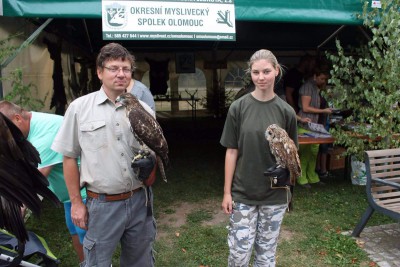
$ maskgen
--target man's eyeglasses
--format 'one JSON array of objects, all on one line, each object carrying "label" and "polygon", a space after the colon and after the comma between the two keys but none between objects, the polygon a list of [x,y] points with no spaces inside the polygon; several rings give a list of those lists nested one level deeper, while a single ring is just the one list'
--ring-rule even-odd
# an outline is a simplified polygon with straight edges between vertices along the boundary
[{"label": "man's eyeglasses", "polygon": [[105,66],[103,67],[112,73],[116,74],[117,73],[122,69],[123,73],[126,74],[132,74],[132,69],[123,67],[119,67],[115,66],[107,67]]}]

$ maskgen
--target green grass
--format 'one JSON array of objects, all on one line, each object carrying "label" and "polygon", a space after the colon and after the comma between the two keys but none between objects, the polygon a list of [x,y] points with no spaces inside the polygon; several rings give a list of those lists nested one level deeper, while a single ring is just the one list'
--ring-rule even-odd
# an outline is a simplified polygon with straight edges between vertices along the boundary
[{"label": "green grass", "polygon": [[[204,223],[210,221],[215,213],[220,210],[223,188],[224,149],[218,144],[223,121],[218,120],[205,121],[198,119],[195,129],[190,121],[175,121],[163,122],[165,134],[169,143],[172,167],[167,173],[169,182],[165,183],[159,178],[154,185],[155,205],[155,218],[176,213],[180,203],[191,203],[194,207],[186,216],[186,223],[176,228],[173,223],[158,224],[158,230],[163,233],[155,244],[156,267],[173,267],[226,266],[228,253],[226,238],[227,234],[226,223],[209,225]],[[342,179],[342,172],[338,171],[325,187],[313,187],[310,191],[296,186],[294,197],[294,210],[285,215],[277,255],[278,266],[368,266],[370,261],[365,252],[360,249],[352,238],[341,234],[342,231],[348,231],[353,229],[367,206],[365,187],[352,185],[350,181]],[[62,209],[54,208],[45,201],[45,209],[40,219],[34,217],[28,221],[28,228],[45,238],[53,252],[62,262],[61,266],[77,266],[77,262],[64,221]],[[374,213],[367,226],[390,223],[394,221],[383,215]],[[118,260],[115,256],[112,266],[118,266]],[[207,200],[216,206],[203,205]]]}]

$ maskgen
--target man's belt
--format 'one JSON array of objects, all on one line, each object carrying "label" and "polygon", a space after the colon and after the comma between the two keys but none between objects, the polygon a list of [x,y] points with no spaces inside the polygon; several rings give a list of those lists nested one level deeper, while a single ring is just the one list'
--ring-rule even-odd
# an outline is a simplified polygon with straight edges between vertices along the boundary
[{"label": "man's belt", "polygon": [[131,191],[123,193],[117,194],[106,194],[96,193],[89,190],[87,190],[87,196],[91,198],[99,199],[107,201],[120,201],[125,200],[129,198],[134,194],[142,189],[142,186]]}]

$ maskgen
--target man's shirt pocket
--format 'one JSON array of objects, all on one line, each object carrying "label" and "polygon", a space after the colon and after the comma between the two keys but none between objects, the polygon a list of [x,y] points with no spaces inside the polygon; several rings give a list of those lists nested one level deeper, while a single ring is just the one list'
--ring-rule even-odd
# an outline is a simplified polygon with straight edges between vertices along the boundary
[{"label": "man's shirt pocket", "polygon": [[107,135],[106,132],[106,122],[101,120],[97,121],[95,121],[85,122],[80,125],[81,137],[81,143],[82,149],[86,149],[88,150],[95,151],[105,146],[106,146]]}]

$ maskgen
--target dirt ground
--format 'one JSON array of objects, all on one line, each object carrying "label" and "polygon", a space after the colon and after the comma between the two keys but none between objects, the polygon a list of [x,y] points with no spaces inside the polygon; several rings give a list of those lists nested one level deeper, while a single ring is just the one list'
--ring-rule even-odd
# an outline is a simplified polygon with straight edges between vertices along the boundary
[{"label": "dirt ground", "polygon": [[[161,213],[157,219],[157,225],[160,226],[168,225],[168,228],[178,229],[186,223],[187,215],[195,211],[200,209],[210,211],[213,216],[211,220],[204,221],[203,225],[211,226],[216,225],[228,225],[229,221],[229,216],[223,213],[222,209],[220,207],[221,203],[220,200],[208,200],[203,202],[197,203],[193,203],[183,202],[170,208],[170,209],[176,211],[172,213]],[[290,240],[293,236],[292,232],[282,227],[280,235],[280,240]],[[157,233],[157,237],[160,238],[165,237],[166,233],[163,229],[163,227],[158,227]]]}]

